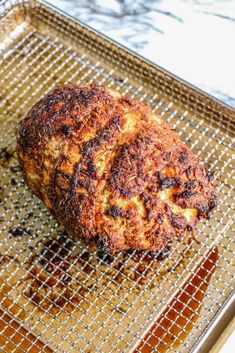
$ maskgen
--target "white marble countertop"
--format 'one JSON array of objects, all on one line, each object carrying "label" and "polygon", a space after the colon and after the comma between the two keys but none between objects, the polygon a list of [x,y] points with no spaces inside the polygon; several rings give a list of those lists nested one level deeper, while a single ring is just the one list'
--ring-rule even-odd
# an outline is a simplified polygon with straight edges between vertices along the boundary
[{"label": "white marble countertop", "polygon": [[231,106],[235,108],[235,51],[234,47],[235,29],[235,0],[149,0],[48,0],[52,4],[108,36],[196,86],[216,97]]}]

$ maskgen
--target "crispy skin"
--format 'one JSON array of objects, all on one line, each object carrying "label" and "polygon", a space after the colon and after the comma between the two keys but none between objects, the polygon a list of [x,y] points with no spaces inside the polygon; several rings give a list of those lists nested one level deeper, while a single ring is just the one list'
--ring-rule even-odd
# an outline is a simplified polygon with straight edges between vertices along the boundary
[{"label": "crispy skin", "polygon": [[212,183],[212,174],[208,173],[198,161],[190,149],[181,142],[176,132],[153,113],[148,105],[119,95],[105,88],[93,85],[76,86],[70,83],[56,88],[34,105],[20,125],[18,141],[18,155],[26,183],[37,196],[43,200],[46,206],[67,231],[77,237],[89,240],[104,251],[114,252],[131,249],[148,250],[157,250],[175,237],[180,237],[185,234],[186,230],[194,226],[201,217],[207,217],[216,204],[217,200]]}]

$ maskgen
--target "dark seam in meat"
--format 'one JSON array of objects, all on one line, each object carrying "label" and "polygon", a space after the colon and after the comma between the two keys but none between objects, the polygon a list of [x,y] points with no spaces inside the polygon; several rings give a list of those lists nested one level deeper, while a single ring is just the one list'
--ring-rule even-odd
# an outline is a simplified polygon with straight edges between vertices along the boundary
[{"label": "dark seam in meat", "polygon": [[119,207],[114,205],[112,206],[106,211],[106,215],[113,217],[115,219],[120,216],[123,216],[121,217],[125,216],[125,211],[124,211]]},{"label": "dark seam in meat", "polygon": [[71,126],[67,125],[62,125],[61,130],[61,131],[63,135],[68,136],[70,134],[71,130]]},{"label": "dark seam in meat", "polygon": [[196,195],[196,192],[186,191],[183,192],[178,194],[175,194],[174,197],[176,199],[182,198],[185,199],[190,198]]},{"label": "dark seam in meat", "polygon": [[96,243],[98,249],[104,253],[108,253],[109,251],[108,237],[103,235],[97,235],[95,239],[95,243]]},{"label": "dark seam in meat", "polygon": [[168,188],[176,188],[180,187],[180,178],[178,177],[174,177],[170,178],[166,178],[160,179],[159,184],[161,190]]},{"label": "dark seam in meat", "polygon": [[185,151],[183,151],[179,153],[179,163],[184,164],[187,162],[188,158],[188,153]]},{"label": "dark seam in meat", "polygon": [[193,180],[186,182],[184,185],[184,186],[187,190],[191,190],[196,187],[196,183],[195,180]]},{"label": "dark seam in meat", "polygon": [[117,128],[120,122],[120,116],[114,116],[116,117],[110,119],[102,129],[97,133],[97,137],[94,138],[84,143],[81,148],[81,152],[83,156],[88,156],[94,153],[97,148],[99,148],[103,142],[110,138],[114,132],[112,128],[116,127]]}]

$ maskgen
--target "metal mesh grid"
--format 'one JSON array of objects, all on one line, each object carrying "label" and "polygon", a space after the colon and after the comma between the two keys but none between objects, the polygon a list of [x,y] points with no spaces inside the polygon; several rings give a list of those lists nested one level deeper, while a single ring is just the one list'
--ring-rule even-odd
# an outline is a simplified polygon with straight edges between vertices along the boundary
[{"label": "metal mesh grid", "polygon": [[[56,40],[55,32],[49,35],[32,23],[24,27],[18,38],[4,50],[0,62],[0,119],[2,127],[0,138],[0,162],[1,174],[0,205],[1,225],[0,246],[0,306],[12,316],[8,324],[13,326],[16,319],[19,324],[16,329],[22,335],[17,341],[3,330],[1,334],[0,345],[3,352],[18,352],[26,334],[21,331],[24,326],[35,338],[33,343],[32,336],[24,352],[31,352],[32,348],[47,352],[51,349],[57,352],[113,352],[144,351],[139,345],[140,340],[148,348],[150,338],[145,336],[154,321],[163,332],[157,343],[156,350],[162,352],[166,348],[174,348],[181,342],[181,352],[188,352],[232,291],[234,267],[232,263],[234,248],[232,241],[232,226],[234,211],[233,188],[232,143],[229,129],[224,131],[198,114],[193,114],[186,105],[184,110],[168,97],[145,87],[133,79],[134,73],[124,73],[94,57],[83,47],[75,49],[64,44],[60,37]],[[15,136],[17,124],[34,102],[58,83],[66,82],[85,83],[99,83],[150,103],[156,112],[175,127],[183,139],[205,163],[207,167],[220,171],[223,177],[218,189],[220,204],[211,221],[202,223],[197,229],[196,242],[192,237],[183,243],[174,242],[170,256],[161,262],[149,261],[145,253],[117,254],[110,264],[96,252],[92,252],[83,244],[67,237],[41,204],[24,185],[18,167],[15,151]],[[216,269],[203,301],[203,307],[197,296],[198,288],[204,296],[204,291],[190,280],[193,273],[207,286],[214,266],[205,267],[206,275],[201,279],[197,272],[205,259],[214,264],[209,255],[212,251],[218,251],[219,258],[216,262]],[[179,297],[179,292],[188,294],[184,285],[188,280],[195,289],[190,295],[198,305],[193,313],[185,314],[190,303]],[[181,305],[175,316],[169,318],[168,311],[176,311],[174,304],[176,298]],[[200,311],[200,317],[194,324],[193,331],[188,325]],[[180,325],[176,319],[180,316],[184,318],[184,325]],[[163,323],[164,317],[168,322],[168,328]],[[44,342],[46,346],[39,345],[38,341]],[[157,334],[152,330],[152,337]]]}]

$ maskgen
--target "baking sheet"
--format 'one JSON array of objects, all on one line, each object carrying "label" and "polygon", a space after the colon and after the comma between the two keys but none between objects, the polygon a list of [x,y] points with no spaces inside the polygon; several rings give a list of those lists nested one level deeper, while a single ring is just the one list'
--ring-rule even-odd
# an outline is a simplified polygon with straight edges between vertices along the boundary
[{"label": "baking sheet", "polygon": [[[127,53],[79,24],[75,24],[38,2],[30,1],[13,8],[2,20],[1,34],[0,90],[1,94],[0,117],[2,128],[0,137],[1,199],[0,209],[1,219],[0,247],[1,251],[0,274],[1,297],[0,304],[8,313],[56,352],[99,352],[123,352],[132,351],[144,337],[149,328],[164,310],[211,248],[217,246],[219,253],[217,268],[205,299],[200,321],[184,342],[181,351],[188,352],[233,289],[233,260],[232,225],[234,212],[232,130],[233,112],[177,81],[160,70]],[[162,118],[174,125],[181,137],[205,163],[207,167],[222,171],[222,179],[219,189],[220,204],[211,221],[202,223],[197,229],[196,241],[190,237],[183,243],[174,242],[170,256],[161,262],[151,261],[143,254],[118,254],[110,264],[96,252],[89,250],[86,245],[67,237],[41,204],[23,184],[15,153],[17,124],[34,102],[58,83],[66,82],[103,84],[130,96],[147,101]]]}]

